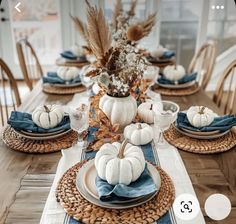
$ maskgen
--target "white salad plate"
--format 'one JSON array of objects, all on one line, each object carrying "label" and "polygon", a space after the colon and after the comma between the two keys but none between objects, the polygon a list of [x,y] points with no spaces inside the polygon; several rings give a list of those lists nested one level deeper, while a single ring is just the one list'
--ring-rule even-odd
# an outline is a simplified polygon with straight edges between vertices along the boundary
[{"label": "white salad plate", "polygon": [[157,191],[152,194],[147,195],[136,198],[123,201],[115,201],[110,202],[108,201],[104,202],[100,200],[99,199],[98,193],[96,187],[96,183],[95,181],[97,176],[97,172],[94,163],[94,159],[89,161],[82,166],[77,174],[76,184],[77,188],[82,196],[91,203],[101,207],[115,209],[123,209],[135,207],[147,202],[153,198],[157,193],[159,190],[161,185],[161,181],[159,173],[155,167],[151,164],[147,162],[147,168],[149,171],[152,178],[157,188]]},{"label": "white salad plate", "polygon": [[157,84],[161,87],[171,89],[183,89],[188,88],[194,85],[195,85],[196,81],[195,80],[193,81],[181,84],[162,84],[157,81]]}]

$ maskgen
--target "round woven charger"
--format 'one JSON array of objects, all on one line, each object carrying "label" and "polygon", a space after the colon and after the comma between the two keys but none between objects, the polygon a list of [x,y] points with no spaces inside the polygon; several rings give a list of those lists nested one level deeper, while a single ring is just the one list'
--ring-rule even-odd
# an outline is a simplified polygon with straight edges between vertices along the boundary
[{"label": "round woven charger", "polygon": [[221,137],[215,139],[209,140],[200,140],[192,138],[191,138],[180,133],[173,127],[169,128],[166,132],[165,130],[164,136],[165,138],[169,143],[182,150],[194,153],[205,154],[209,154],[218,153],[222,152],[227,151],[236,146],[236,133],[232,131],[231,131],[227,134]]},{"label": "round woven charger", "polygon": [[64,87],[58,87],[46,84],[44,85],[43,86],[43,91],[46,93],[51,94],[66,95],[78,93],[85,91],[86,89],[83,85],[71,87],[66,88]]},{"label": "round woven charger", "polygon": [[198,89],[200,89],[198,84],[196,82],[196,84],[190,87],[182,89],[170,89],[161,87],[158,85],[157,84],[152,87],[153,91],[157,92],[163,95],[170,96],[185,96],[194,94],[200,90]]},{"label": "round woven charger", "polygon": [[64,174],[58,184],[57,189],[57,199],[61,204],[67,213],[75,219],[81,222],[86,224],[97,223],[114,223],[118,224],[122,223],[125,224],[153,223],[166,213],[170,208],[175,198],[175,191],[174,186],[170,178],[160,167],[156,166],[157,171],[158,170],[161,177],[161,185],[160,189],[158,193],[153,199],[148,202],[136,207],[122,210],[110,209],[103,208],[92,204],[82,197],[76,187],[76,176],[78,171],[86,161],[82,161],[71,168]]},{"label": "round woven charger", "polygon": [[72,130],[64,135],[54,139],[48,140],[33,140],[25,138],[21,136],[17,133],[14,130],[14,129],[9,126],[4,130],[3,135],[3,140],[6,145],[10,148],[14,150],[29,153],[49,153],[59,151],[62,149],[65,149],[70,147],[77,141],[78,137],[78,133]]}]

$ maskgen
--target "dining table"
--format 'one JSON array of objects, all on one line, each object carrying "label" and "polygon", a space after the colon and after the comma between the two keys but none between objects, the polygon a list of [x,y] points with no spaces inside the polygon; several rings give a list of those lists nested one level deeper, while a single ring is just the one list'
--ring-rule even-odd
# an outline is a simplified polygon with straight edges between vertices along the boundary
[{"label": "dining table", "polygon": [[[61,157],[61,152],[45,154],[30,154],[18,152],[10,149],[3,143],[2,135],[0,135],[0,203],[0,223],[20,223],[29,224],[39,223],[47,197],[54,179],[57,168],[57,164]],[[235,224],[236,216],[236,147],[226,152],[215,154],[210,154],[206,155],[196,154],[179,150],[180,155],[183,161],[200,204],[201,209],[207,224]],[[39,82],[28,96],[23,102],[17,110],[31,113],[37,105],[52,104],[59,104],[63,105],[67,104],[73,99],[73,95],[51,95],[47,94],[42,91],[42,83]],[[219,221],[213,221],[207,216],[204,210],[204,204],[207,198],[214,193],[220,193],[225,195],[231,200],[232,208],[230,215],[225,220]],[[214,103],[204,90],[200,89],[197,93],[187,96],[162,96],[162,100],[171,100],[178,104],[183,111],[194,105],[205,105],[219,114],[223,113]]]}]

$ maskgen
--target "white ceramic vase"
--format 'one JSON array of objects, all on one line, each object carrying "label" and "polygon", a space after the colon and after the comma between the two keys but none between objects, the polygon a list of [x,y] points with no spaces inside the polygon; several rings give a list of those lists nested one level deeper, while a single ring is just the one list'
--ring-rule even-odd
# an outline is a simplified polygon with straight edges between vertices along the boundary
[{"label": "white ceramic vase", "polygon": [[108,95],[104,95],[100,100],[99,104],[99,108],[104,112],[111,122],[112,125],[116,124],[120,124],[120,129],[123,129],[126,125],[130,124],[135,117],[137,112],[137,103],[133,96],[130,95],[126,97],[113,97]]}]

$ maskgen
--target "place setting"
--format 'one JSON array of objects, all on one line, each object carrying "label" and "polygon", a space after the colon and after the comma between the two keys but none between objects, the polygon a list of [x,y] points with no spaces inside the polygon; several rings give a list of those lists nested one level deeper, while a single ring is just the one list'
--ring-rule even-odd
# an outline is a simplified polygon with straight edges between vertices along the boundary
[{"label": "place setting", "polygon": [[24,112],[17,111],[13,111],[8,121],[8,125],[3,132],[3,140],[6,145],[10,148],[14,150],[29,153],[49,153],[65,149],[70,147],[77,142],[78,136],[77,132],[73,131],[70,126],[70,120],[69,115],[65,112],[63,107],[59,105],[42,105],[44,106],[39,106],[34,110],[32,114]]},{"label": "place setting", "polygon": [[164,68],[162,72],[159,73],[159,76],[156,82],[152,87],[153,91],[155,91],[163,95],[172,96],[183,96],[190,95],[194,94],[199,91],[200,88],[197,80],[198,78],[198,73],[194,72],[190,74],[188,74],[183,66],[174,64],[176,65],[169,65]]},{"label": "place setting", "polygon": [[175,58],[175,52],[166,48],[161,45],[160,44],[157,48],[149,52],[145,53],[146,55],[147,60],[153,65],[160,67],[162,69],[168,65],[172,65],[174,64],[176,59]]},{"label": "place setting", "polygon": [[221,116],[216,114],[210,109],[204,106],[192,106],[186,111],[179,112],[176,122],[164,133],[165,139],[171,144],[178,148],[189,152],[207,154],[223,152],[232,149],[236,144],[236,133],[235,129],[236,123],[236,119],[235,115],[225,115]]},{"label": "place setting", "polygon": [[62,66],[58,68],[56,72],[48,72],[46,76],[43,77],[43,90],[45,93],[52,94],[58,94],[62,95],[73,94],[82,92],[86,90],[87,83],[88,81],[84,79],[83,72],[84,74],[84,69],[88,67],[89,66],[85,66],[81,69],[80,69],[76,67],[68,67]]}]

